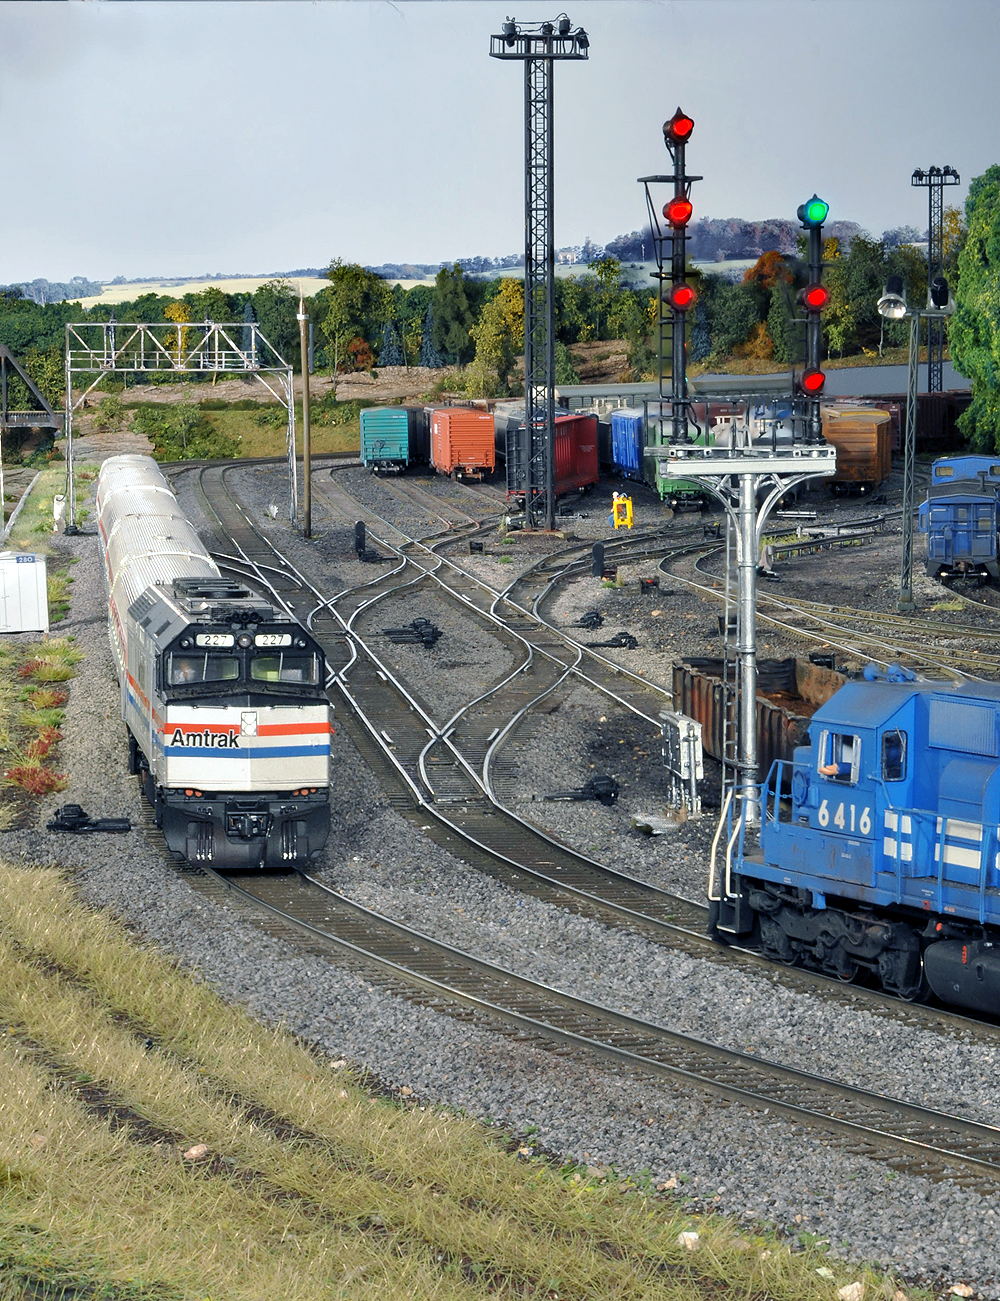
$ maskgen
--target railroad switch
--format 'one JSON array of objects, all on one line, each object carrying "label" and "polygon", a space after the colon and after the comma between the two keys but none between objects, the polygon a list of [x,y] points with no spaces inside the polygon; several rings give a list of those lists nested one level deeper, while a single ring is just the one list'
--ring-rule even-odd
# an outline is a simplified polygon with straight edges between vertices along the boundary
[{"label": "railroad switch", "polygon": [[584,644],[589,648],[616,648],[635,649],[639,646],[637,639],[626,631],[621,631],[608,641],[600,643],[596,642]]},{"label": "railroad switch", "polygon": [[132,825],[129,818],[107,818],[95,819],[88,816],[80,805],[69,803],[57,809],[53,820],[47,823],[47,830],[54,832],[64,832],[77,834],[98,832],[115,833],[125,833],[131,831]]},{"label": "railroad switch", "polygon": [[423,644],[426,649],[433,646],[442,634],[441,630],[424,618],[417,618],[406,628],[386,628],[382,630],[382,635],[387,636],[394,644]]},{"label": "railroad switch", "polygon": [[544,801],[574,801],[597,800],[606,806],[613,805],[617,800],[620,790],[618,782],[610,776],[600,775],[590,779],[583,787],[550,793],[540,797]]}]

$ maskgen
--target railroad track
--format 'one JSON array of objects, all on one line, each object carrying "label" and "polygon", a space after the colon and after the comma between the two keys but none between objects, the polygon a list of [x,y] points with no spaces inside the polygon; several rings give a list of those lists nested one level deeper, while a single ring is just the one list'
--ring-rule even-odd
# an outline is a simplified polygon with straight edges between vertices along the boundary
[{"label": "railroad track", "polygon": [[380,986],[412,1002],[555,1052],[604,1058],[687,1087],[776,1114],[832,1136],[840,1151],[879,1162],[900,1173],[950,1181],[984,1195],[995,1195],[1000,1182],[1000,1129],[888,1097],[713,1044],[545,986],[435,940],[354,903],[311,877],[263,877],[259,874],[223,878],[204,870],[189,875],[196,889],[222,903],[241,902],[275,936],[323,953],[335,952],[339,963],[370,977],[377,970]]},{"label": "railroad track", "polygon": [[[762,585],[758,588],[757,620],[791,636],[809,638],[849,654],[884,665],[897,660],[937,675],[955,678],[957,672],[966,677],[1000,677],[1000,648],[1000,628],[987,628],[891,613],[879,613],[847,606],[840,607],[776,594]],[[659,566],[674,580],[717,602],[725,601],[724,590],[667,569],[672,560],[669,556]]]},{"label": "railroad track", "polygon": [[[869,1093],[700,1041],[544,987],[455,950],[359,907],[315,880],[253,877],[231,883],[214,882],[214,890],[239,891],[248,904],[268,908],[277,923],[350,955],[350,960],[377,964],[390,988],[442,1011],[507,1023],[506,1033],[534,1036],[578,1050],[597,1053],[754,1106],[764,1106],[798,1121],[837,1133],[839,1147],[887,1163],[895,1169],[934,1178],[947,1178],[972,1188],[994,1192],[1000,1175],[1000,1130]],[[280,563],[269,543],[256,558],[243,553],[243,563],[264,570],[281,585],[287,584],[285,595],[301,598],[302,583],[289,566]],[[670,940],[705,942],[681,925]],[[238,524],[241,513],[231,498],[227,512]],[[746,955],[714,953],[721,958],[755,961]],[[579,896],[570,906],[589,911]]]}]

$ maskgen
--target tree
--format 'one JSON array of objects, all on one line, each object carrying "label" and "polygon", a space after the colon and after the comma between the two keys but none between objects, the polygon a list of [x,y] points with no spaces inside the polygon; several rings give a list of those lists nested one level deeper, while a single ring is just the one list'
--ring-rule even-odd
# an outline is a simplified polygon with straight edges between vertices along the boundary
[{"label": "tree", "polygon": [[954,279],[957,275],[958,258],[965,244],[968,234],[961,209],[954,206],[948,206],[943,209],[942,220],[943,248],[943,262],[945,274]]},{"label": "tree", "polygon": [[442,267],[436,276],[433,303],[433,346],[441,353],[452,358],[455,364],[467,360],[472,350],[471,334],[474,318],[469,306],[462,270],[456,262],[453,268]]},{"label": "tree", "polygon": [[959,418],[959,427],[976,449],[987,451],[1000,451],[1000,166],[995,165],[971,182],[965,205],[965,213],[968,235],[958,259],[959,279],[955,294],[956,311],[950,322],[949,335],[951,357],[955,367],[972,381],[972,403]]},{"label": "tree", "polygon": [[433,301],[427,306],[422,329],[418,362],[421,367],[432,368],[439,368],[445,365],[444,359],[434,343],[434,324]]},{"label": "tree", "polygon": [[393,300],[390,288],[385,280],[357,264],[346,264],[335,258],[326,273],[331,289],[323,291],[327,309],[320,323],[330,344],[331,372],[336,375],[351,340],[360,339],[371,346],[378,342],[385,322],[392,314]]},{"label": "tree", "polygon": [[504,278],[499,284],[498,292],[484,305],[472,330],[476,348],[473,364],[474,375],[470,377],[475,388],[480,390],[472,396],[490,397],[508,391],[508,379],[518,354],[524,349],[524,287],[522,282]]},{"label": "tree", "polygon": [[[300,339],[297,319],[298,295],[288,281],[276,279],[265,282],[253,295],[253,308],[262,336],[286,364],[297,366],[300,360]],[[264,364],[272,364],[274,359],[266,347],[260,360]]]},{"label": "tree", "polygon": [[403,367],[406,363],[398,322],[387,319],[384,324],[381,346],[379,352],[378,363],[379,367]]}]

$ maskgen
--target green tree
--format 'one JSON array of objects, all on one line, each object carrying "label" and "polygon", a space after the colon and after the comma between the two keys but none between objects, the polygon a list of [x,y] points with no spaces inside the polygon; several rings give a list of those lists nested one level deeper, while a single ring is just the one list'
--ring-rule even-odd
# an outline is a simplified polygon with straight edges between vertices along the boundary
[{"label": "green tree", "polygon": [[436,276],[434,295],[432,303],[433,313],[432,342],[435,349],[458,364],[468,359],[472,351],[472,329],[474,318],[469,303],[461,267],[456,263],[452,268],[442,267]]},{"label": "green tree", "polygon": [[[346,264],[335,258],[325,274],[332,284],[322,295],[326,310],[321,320],[321,327],[328,341],[328,357],[333,375],[337,373],[348,354],[353,340],[360,340],[372,347],[379,342],[384,324],[393,313],[393,297],[388,282],[357,264]],[[356,346],[352,355],[362,355]]]},{"label": "green tree", "polygon": [[[253,309],[262,335],[285,363],[298,367],[300,362],[300,339],[297,319],[298,295],[288,281],[276,279],[265,282],[252,296]],[[262,363],[269,364],[272,360],[265,348]]]},{"label": "green tree", "polygon": [[959,419],[959,427],[976,449],[987,451],[1000,451],[1000,166],[994,165],[971,182],[965,205],[967,238],[958,259],[959,280],[955,294],[956,312],[950,323],[949,336],[951,357],[956,369],[972,381],[972,403]]}]

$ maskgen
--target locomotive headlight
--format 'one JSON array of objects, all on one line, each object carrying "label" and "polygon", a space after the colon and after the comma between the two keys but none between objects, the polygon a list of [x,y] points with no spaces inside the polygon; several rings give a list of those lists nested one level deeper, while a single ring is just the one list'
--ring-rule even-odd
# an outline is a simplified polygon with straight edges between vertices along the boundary
[{"label": "locomotive headlight", "polygon": [[251,634],[243,633],[237,637],[237,645],[241,648],[246,649],[253,645],[253,638]]},{"label": "locomotive headlight", "polygon": [[300,648],[305,648],[306,644],[305,639],[301,638],[295,638],[295,645]]},{"label": "locomotive headlight", "polygon": [[193,643],[191,637],[186,637],[181,639],[180,644],[181,648],[187,649],[191,647]]}]

